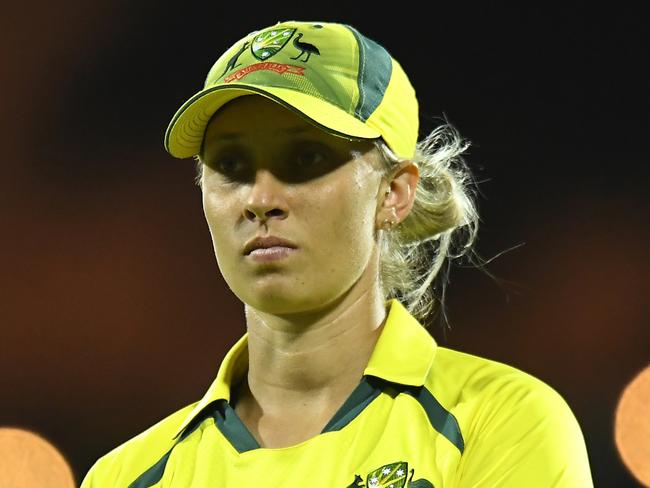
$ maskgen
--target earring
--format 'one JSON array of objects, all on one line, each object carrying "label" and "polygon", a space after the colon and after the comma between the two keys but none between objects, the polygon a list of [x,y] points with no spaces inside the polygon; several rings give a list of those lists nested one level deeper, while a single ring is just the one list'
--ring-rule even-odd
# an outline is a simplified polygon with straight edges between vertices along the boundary
[{"label": "earring", "polygon": [[[395,221],[391,220],[390,222],[388,219],[384,219],[383,224],[383,226],[384,230],[388,230],[388,231],[392,230],[392,226],[395,225]],[[390,188],[386,190],[385,195],[387,196],[389,195],[391,191]],[[395,210],[393,207],[393,211]],[[389,226],[388,227],[388,228],[385,227]]]}]

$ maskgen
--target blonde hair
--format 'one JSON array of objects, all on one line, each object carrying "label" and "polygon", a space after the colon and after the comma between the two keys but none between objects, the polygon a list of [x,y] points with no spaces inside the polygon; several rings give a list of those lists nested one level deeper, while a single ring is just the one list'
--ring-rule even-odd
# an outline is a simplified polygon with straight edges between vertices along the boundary
[{"label": "blonde hair", "polygon": [[[380,286],[385,299],[398,298],[415,318],[428,328],[425,321],[436,308],[436,300],[440,303],[443,317],[448,324],[444,306],[445,290],[448,282],[451,260],[465,256],[473,263],[473,257],[478,258],[477,267],[482,268],[482,259],[472,248],[477,238],[479,216],[474,198],[478,188],[471,171],[462,156],[470,146],[470,142],[462,138],[456,129],[446,120],[416,145],[415,155],[410,160],[417,164],[420,176],[413,206],[407,217],[390,231],[382,231],[379,236],[380,256]],[[397,158],[381,138],[373,141],[381,154],[381,172],[385,178],[396,166],[406,160]],[[195,184],[201,186],[203,163],[197,155]],[[441,284],[441,298],[433,293]]]},{"label": "blonde hair", "polygon": [[[440,303],[442,314],[447,322],[444,306],[445,292],[452,260],[466,256],[471,262],[474,256],[479,260],[478,266],[482,267],[481,258],[472,249],[476,240],[480,220],[476,204],[474,200],[478,187],[471,171],[463,157],[470,145],[446,119],[417,144],[414,157],[410,159],[418,166],[420,176],[412,209],[405,219],[388,232],[384,231],[380,237],[380,280],[382,291],[386,299],[398,298],[415,318],[426,326],[425,321],[436,308],[436,302]],[[404,160],[397,157],[381,139],[374,142],[383,157],[382,163],[385,175]],[[441,291],[440,299],[434,294],[440,284]]]}]

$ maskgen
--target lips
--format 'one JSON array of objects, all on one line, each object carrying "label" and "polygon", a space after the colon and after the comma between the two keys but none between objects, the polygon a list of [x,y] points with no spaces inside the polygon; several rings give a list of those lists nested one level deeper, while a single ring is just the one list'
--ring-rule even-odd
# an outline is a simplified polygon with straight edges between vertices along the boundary
[{"label": "lips", "polygon": [[292,242],[286,239],[280,237],[274,236],[257,236],[246,244],[243,251],[243,254],[246,255],[250,254],[253,250],[261,248],[268,248],[278,246],[292,248],[297,248],[297,246]]}]

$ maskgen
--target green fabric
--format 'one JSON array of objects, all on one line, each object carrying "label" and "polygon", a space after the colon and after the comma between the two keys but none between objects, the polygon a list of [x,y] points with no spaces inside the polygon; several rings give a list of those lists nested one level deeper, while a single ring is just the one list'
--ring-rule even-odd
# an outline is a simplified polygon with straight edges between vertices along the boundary
[{"label": "green fabric", "polygon": [[455,416],[445,409],[426,387],[422,387],[414,391],[411,389],[406,390],[406,393],[412,395],[423,407],[434,429],[443,435],[453,444],[458,448],[461,454],[464,452],[464,440]]},{"label": "green fabric", "polygon": [[359,72],[357,80],[359,92],[359,101],[355,109],[355,114],[359,119],[366,121],[372,114],[380,104],[383,99],[386,89],[390,81],[392,73],[392,63],[390,54],[380,45],[374,41],[364,36],[355,29],[348,25],[347,27],[352,31],[356,38],[359,46]]}]

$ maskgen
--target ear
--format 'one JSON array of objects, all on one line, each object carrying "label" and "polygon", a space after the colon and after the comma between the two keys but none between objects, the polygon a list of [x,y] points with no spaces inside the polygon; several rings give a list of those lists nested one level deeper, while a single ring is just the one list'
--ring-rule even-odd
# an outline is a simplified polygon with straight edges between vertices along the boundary
[{"label": "ear", "polygon": [[[416,163],[410,160],[406,160],[401,162],[391,174],[388,185],[383,189],[383,203],[377,217],[377,225],[381,229],[385,220],[392,221],[396,225],[405,220],[412,208],[414,203],[417,185],[419,178],[419,170]],[[386,190],[390,190],[390,193],[386,195]]]}]

